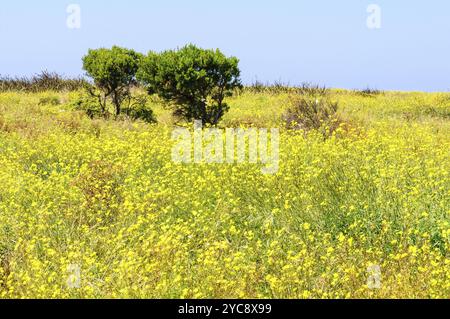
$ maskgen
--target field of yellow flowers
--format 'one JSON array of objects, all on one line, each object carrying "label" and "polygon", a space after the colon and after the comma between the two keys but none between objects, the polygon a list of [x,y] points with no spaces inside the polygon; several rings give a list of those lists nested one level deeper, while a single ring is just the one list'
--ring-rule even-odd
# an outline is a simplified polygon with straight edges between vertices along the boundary
[{"label": "field of yellow flowers", "polygon": [[282,128],[281,117],[290,102],[288,94],[245,93],[230,99],[231,110],[222,121],[222,127],[252,126],[269,128],[280,127],[280,169],[276,175],[263,175],[258,165],[248,164],[174,164],[171,159],[173,121],[169,113],[153,100],[159,123],[150,125],[139,122],[94,120],[70,108],[73,93],[0,93],[0,298],[450,298],[450,94],[394,93],[366,96],[348,91],[334,90],[332,95],[340,104],[339,114],[351,124],[327,139],[313,132],[289,131]]}]

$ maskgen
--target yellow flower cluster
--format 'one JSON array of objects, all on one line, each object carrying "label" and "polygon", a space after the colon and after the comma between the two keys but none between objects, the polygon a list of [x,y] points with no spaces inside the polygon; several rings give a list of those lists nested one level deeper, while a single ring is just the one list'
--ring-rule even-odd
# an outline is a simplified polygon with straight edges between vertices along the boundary
[{"label": "yellow flower cluster", "polygon": [[[171,125],[91,120],[61,105],[36,107],[39,95],[11,93],[0,94],[0,298],[450,298],[450,124],[448,119],[450,100],[438,94],[392,93],[377,97],[362,97],[349,92],[333,91],[343,107],[342,112],[359,125],[357,129],[342,128],[326,141],[321,134],[281,131],[279,172],[274,175],[264,175],[256,164],[174,164],[171,159]],[[269,128],[288,103],[286,97],[245,94],[231,100],[232,110],[225,120],[225,125],[246,117],[245,105],[251,105],[259,127],[266,119],[265,109],[271,106]],[[420,109],[435,102],[437,113]],[[164,111],[156,106],[158,115],[164,118]],[[70,98],[61,93],[60,100]]]}]

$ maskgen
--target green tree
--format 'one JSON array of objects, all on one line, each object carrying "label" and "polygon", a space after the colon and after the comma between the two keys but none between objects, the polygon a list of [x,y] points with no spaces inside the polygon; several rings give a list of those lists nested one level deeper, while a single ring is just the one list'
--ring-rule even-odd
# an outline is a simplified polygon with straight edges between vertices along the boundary
[{"label": "green tree", "polygon": [[240,71],[238,67],[239,60],[234,57],[227,57],[218,50],[207,50],[201,49],[191,44],[186,46],[179,50],[171,50],[160,53],[150,52],[142,61],[141,67],[137,75],[138,80],[144,84],[150,94],[156,94],[174,106],[174,115],[190,121],[194,119],[199,120],[206,124],[216,125],[229,109],[228,105],[224,101],[227,96],[231,96],[235,88],[241,87],[240,76]]},{"label": "green tree", "polygon": [[136,81],[135,77],[138,70],[142,55],[131,50],[115,46],[110,49],[103,48],[95,50],[89,50],[88,54],[83,59],[83,68],[93,80],[97,90],[91,87],[88,88],[90,94],[98,99],[103,115],[107,116],[107,101],[110,100],[115,108],[115,115],[118,116],[121,111],[122,103],[126,100],[130,98],[130,91],[131,87]]}]

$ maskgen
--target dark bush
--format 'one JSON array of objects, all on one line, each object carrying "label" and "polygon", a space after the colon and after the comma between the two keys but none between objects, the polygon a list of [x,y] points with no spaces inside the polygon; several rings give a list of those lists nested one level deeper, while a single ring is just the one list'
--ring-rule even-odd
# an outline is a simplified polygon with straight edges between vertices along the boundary
[{"label": "dark bush", "polygon": [[[148,123],[153,123],[157,121],[152,110],[148,104],[148,97],[146,94],[130,93],[122,104],[121,115],[115,118],[120,119],[123,115],[133,120],[142,120]],[[96,96],[86,91],[81,91],[69,102],[73,109],[83,111],[92,119],[101,117],[105,117],[101,104]],[[107,102],[106,109],[114,107]],[[94,88],[89,89],[94,91]]]},{"label": "dark bush", "polygon": [[[69,104],[71,105],[73,109],[85,112],[91,119],[105,116],[105,114],[102,110],[101,102],[98,97],[94,96],[92,93],[93,87],[79,92],[76,92],[76,96],[72,97],[72,98]],[[88,93],[90,89],[91,93],[89,93]]]},{"label": "dark bush", "polygon": [[284,115],[284,119],[288,129],[309,131],[314,130],[320,131],[326,136],[330,135],[339,127],[342,122],[337,113],[338,109],[338,103],[332,101],[327,98],[296,96],[292,101],[292,105]]},{"label": "dark bush", "polygon": [[148,105],[148,95],[137,94],[130,96],[130,100],[128,104],[128,107],[123,109],[123,113],[128,117],[133,120],[141,120],[148,123],[155,123],[156,119],[154,114],[152,110]]},{"label": "dark bush", "polygon": [[374,97],[378,95],[384,94],[384,92],[380,90],[376,89],[373,89],[368,87],[368,88],[361,90],[355,90],[354,92],[359,95],[367,97]]},{"label": "dark bush", "polygon": [[60,97],[54,96],[47,96],[39,99],[39,101],[38,105],[50,105],[54,106],[62,104],[59,98]]},{"label": "dark bush", "polygon": [[188,121],[199,120],[206,124],[216,125],[228,110],[228,105],[224,102],[225,98],[232,95],[235,89],[241,87],[240,76],[240,71],[238,67],[239,60],[234,57],[228,58],[218,50],[204,50],[192,45],[188,45],[179,50],[171,50],[160,53],[150,52],[144,59],[137,78],[146,86],[149,94],[157,94],[174,108],[174,115]]}]

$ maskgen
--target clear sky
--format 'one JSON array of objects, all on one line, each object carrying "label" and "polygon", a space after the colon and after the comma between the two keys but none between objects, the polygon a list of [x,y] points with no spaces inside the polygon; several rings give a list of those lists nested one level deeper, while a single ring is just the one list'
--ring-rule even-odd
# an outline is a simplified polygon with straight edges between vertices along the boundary
[{"label": "clear sky", "polygon": [[[243,81],[247,83],[255,80],[272,82],[279,80],[293,84],[312,82],[338,88],[373,88],[394,90],[450,91],[450,1],[446,0],[276,0],[229,0],[225,1],[201,0],[27,0],[3,0],[0,7],[0,75],[30,75],[45,69],[70,76],[83,74],[81,67],[81,58],[89,48],[108,47],[115,44],[135,49],[142,52],[175,48],[191,42],[206,48],[220,48],[226,54],[240,57]],[[73,2],[81,7],[81,29],[67,28],[67,6]],[[377,4],[381,10],[381,29],[370,29],[367,25],[369,4]]]}]

